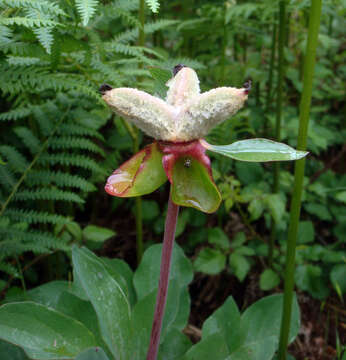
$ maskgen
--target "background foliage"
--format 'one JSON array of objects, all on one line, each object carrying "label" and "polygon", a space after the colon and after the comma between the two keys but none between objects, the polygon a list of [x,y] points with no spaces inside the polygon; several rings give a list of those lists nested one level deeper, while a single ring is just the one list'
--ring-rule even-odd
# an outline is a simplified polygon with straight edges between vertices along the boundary
[{"label": "background foliage", "polygon": [[[8,298],[24,290],[51,280],[69,278],[71,244],[82,243],[104,255],[122,257],[135,269],[134,200],[111,199],[103,193],[103,185],[107,176],[132,153],[133,141],[126,124],[105,107],[96,89],[105,81],[114,87],[136,87],[164,97],[165,89],[163,82],[174,65],[182,63],[194,68],[199,74],[203,91],[216,86],[241,86],[245,80],[252,78],[254,87],[247,105],[241,112],[212,131],[208,139],[215,144],[226,144],[248,137],[274,137],[277,64],[270,62],[278,12],[278,1],[220,1],[194,0],[162,2],[148,0],[144,29],[138,19],[138,0],[75,0],[46,1],[42,0],[0,0],[0,88],[1,92],[0,175],[0,263],[2,296]],[[323,6],[308,143],[310,154],[307,163],[303,205],[298,240],[296,282],[299,292],[322,302],[331,325],[325,339],[336,355],[341,354],[339,327],[345,314],[339,311],[346,291],[345,270],[346,197],[344,104],[345,62],[345,2],[341,0],[324,0]],[[279,193],[272,193],[272,166],[237,162],[213,155],[213,173],[225,201],[217,214],[210,216],[185,208],[180,213],[177,240],[192,259],[197,276],[189,292],[199,291],[197,285],[212,276],[225,277],[242,289],[252,289],[256,294],[251,299],[259,298],[267,291],[281,290],[288,221],[288,206],[293,183],[292,164],[281,165]],[[283,141],[294,147],[297,139],[299,98],[302,87],[302,66],[307,32],[309,1],[289,0],[287,6],[284,100],[281,136]],[[161,242],[168,189],[164,187],[142,201],[145,246]],[[267,266],[268,244],[272,218],[277,227],[273,266]],[[138,35],[141,30],[146,34],[145,46],[138,46]],[[151,141],[140,134],[141,146]],[[246,305],[246,299],[236,298],[240,306]]]}]

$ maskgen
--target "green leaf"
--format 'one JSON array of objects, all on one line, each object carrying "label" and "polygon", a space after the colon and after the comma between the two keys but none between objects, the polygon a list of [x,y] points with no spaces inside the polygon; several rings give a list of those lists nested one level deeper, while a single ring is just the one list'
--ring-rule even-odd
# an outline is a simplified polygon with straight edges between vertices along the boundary
[{"label": "green leaf", "polygon": [[285,212],[285,202],[283,198],[280,194],[270,194],[265,197],[265,201],[273,218],[277,225],[280,221],[281,221]]},{"label": "green leaf", "polygon": [[100,331],[98,323],[97,315],[92,305],[89,301],[85,301],[73,294],[69,292],[64,292],[59,296],[59,301],[56,306],[56,310],[82,323],[94,336],[96,340],[97,345],[101,346],[107,350],[107,354],[111,355],[111,354],[103,340]]},{"label": "green leaf", "polygon": [[346,264],[336,264],[331,271],[330,276],[331,281],[333,284],[335,288],[339,287],[341,294],[345,294],[346,292]]},{"label": "green leaf", "polygon": [[83,234],[84,238],[88,241],[99,242],[103,242],[110,238],[116,234],[113,230],[106,228],[94,225],[87,225],[83,230]]},{"label": "green leaf", "polygon": [[110,195],[121,197],[131,197],[144,195],[153,192],[165,182],[167,178],[162,165],[162,154],[159,150],[157,143],[156,142],[147,146],[129,159],[116,170],[113,173],[108,179],[105,189]]},{"label": "green leaf", "polygon": [[[131,360],[140,360],[144,359],[148,349],[152,325],[157,294],[157,290],[156,289],[137,302],[133,310],[132,317],[132,325],[134,330],[132,338],[131,348],[135,350],[131,354]],[[161,342],[170,341],[167,334],[171,329],[175,328],[181,331],[187,325],[190,309],[190,301],[187,286],[182,287],[178,280],[170,280],[167,297],[167,302],[162,326],[161,337]]]},{"label": "green leaf", "polygon": [[109,273],[100,259],[86,248],[73,247],[72,257],[74,268],[82,286],[93,306],[97,314],[102,335],[105,342],[116,358],[120,360],[124,360],[128,358],[130,331],[130,306],[124,293],[119,285]]},{"label": "green leaf", "polygon": [[228,145],[219,146],[207,144],[204,140],[202,144],[206,149],[240,161],[257,162],[280,161],[297,160],[302,158],[308,154],[308,152],[296,150],[286,144],[280,143],[265,139],[259,138],[255,139],[251,139],[238,141]]},{"label": "green leaf", "polygon": [[276,272],[275,272],[271,269],[267,269],[263,271],[260,277],[260,288],[265,291],[269,290],[275,287],[280,283],[280,279]]},{"label": "green leaf", "polygon": [[191,347],[191,348],[185,355],[181,360],[210,360],[211,358],[214,360],[232,360],[228,356],[229,352],[224,338],[221,334],[217,333],[210,336],[206,339],[202,341]]},{"label": "green leaf", "polygon": [[329,289],[326,283],[326,279],[323,275],[322,270],[319,266],[307,264],[308,265],[302,265],[297,267],[295,274],[295,278],[297,286],[303,291],[307,291],[315,298],[322,300],[326,298],[329,293]]},{"label": "green leaf", "polygon": [[162,99],[165,99],[167,94],[168,89],[166,85],[167,81],[172,77],[172,75],[171,71],[155,67],[148,68],[151,75],[155,80],[154,85],[154,93],[158,94]]},{"label": "green leaf", "polygon": [[175,328],[171,328],[168,332],[165,340],[160,346],[158,356],[158,360],[180,360],[187,351],[191,346],[192,344],[189,338],[184,334],[180,331]]},{"label": "green leaf", "polygon": [[208,242],[222,249],[226,249],[226,250],[230,248],[230,241],[228,237],[225,233],[221,228],[208,228]]},{"label": "green leaf", "polygon": [[[272,295],[261,299],[246,309],[241,318],[243,328],[246,334],[246,343],[255,342],[270,337],[274,337],[276,344],[279,339],[278,335],[280,331],[281,320],[283,304],[283,297],[282,293],[277,295]],[[300,327],[300,315],[299,308],[296,297],[293,298],[291,324],[289,335],[289,342],[292,342],[297,335]],[[274,353],[274,351],[271,356],[267,355],[268,356],[259,357],[259,359],[271,359]]]},{"label": "green leaf", "polygon": [[230,253],[229,260],[230,266],[237,278],[242,282],[245,278],[249,271],[251,267],[251,265],[248,259],[244,256],[235,252],[231,254]]},{"label": "green leaf", "polygon": [[143,200],[142,203],[142,207],[143,221],[149,221],[153,220],[159,216],[160,214],[160,210],[159,206],[157,202],[152,200]]},{"label": "green leaf", "polygon": [[232,296],[230,296],[221,307],[220,307],[204,322],[202,330],[202,335],[204,339],[214,334],[218,334],[223,336],[224,340],[227,345],[230,352],[239,347],[243,343],[244,339],[244,334],[241,328],[241,317],[237,305],[234,300]]},{"label": "green leaf", "polygon": [[1,360],[29,360],[29,359],[25,353],[21,348],[10,343],[2,340],[0,340],[0,348]]},{"label": "green leaf", "polygon": [[74,359],[79,353],[85,349],[96,345],[94,336],[83,324],[48,307],[30,302],[4,304],[0,309],[0,338],[25,348],[25,350],[30,358],[49,359]]},{"label": "green leaf", "polygon": [[[135,273],[133,279],[138,298],[140,300],[158,288],[158,282],[160,271],[160,263],[162,248],[162,244],[156,244],[147,249],[144,254],[140,264]],[[193,269],[190,260],[185,255],[182,249],[175,243],[173,249],[171,262],[170,281],[175,280],[179,281],[181,287],[186,286],[193,280]]]},{"label": "green leaf", "polygon": [[80,354],[74,359],[77,360],[109,360],[109,359],[105,353],[102,348],[98,347],[94,347],[86,350]]},{"label": "green leaf", "polygon": [[300,244],[312,243],[314,240],[315,235],[313,223],[310,221],[300,221],[299,224],[298,228],[297,243]]},{"label": "green leaf", "polygon": [[214,213],[218,208],[221,201],[221,196],[213,180],[208,168],[203,164],[193,158],[189,158],[189,167],[185,166],[186,158],[181,157],[174,163],[172,174],[172,200],[175,204],[183,206],[192,207],[207,213]]},{"label": "green leaf", "polygon": [[226,262],[226,256],[220,251],[215,249],[207,248],[203,248],[199,253],[194,263],[194,267],[196,271],[202,272],[207,274],[214,275],[220,273],[224,269]]},{"label": "green leaf", "polygon": [[107,270],[119,284],[128,298],[131,305],[134,305],[136,301],[136,294],[135,289],[133,283],[133,273],[131,269],[127,263],[123,260],[115,258],[109,259],[111,258],[99,258],[105,265]]}]

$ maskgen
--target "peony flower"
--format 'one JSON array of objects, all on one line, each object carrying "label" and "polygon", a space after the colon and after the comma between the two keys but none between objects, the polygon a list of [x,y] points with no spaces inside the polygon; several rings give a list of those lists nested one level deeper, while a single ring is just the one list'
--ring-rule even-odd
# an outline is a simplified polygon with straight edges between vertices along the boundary
[{"label": "peony flower", "polygon": [[153,192],[168,179],[172,187],[172,200],[175,204],[194,208],[209,213],[216,211],[221,201],[221,196],[213,180],[209,157],[205,154],[207,149],[235,159],[246,161],[261,161],[294,160],[306,156],[305,152],[297,151],[286,145],[263,139],[256,139],[239,141],[227,146],[217,146],[209,144],[203,139],[212,128],[229,118],[242,108],[248,97],[251,83],[245,83],[243,88],[224,87],[216,88],[201,94],[197,75],[194,70],[183,65],[177,65],[173,70],[173,76],[167,83],[168,88],[166,101],[139,90],[130,88],[117,88],[113,89],[108,85],[101,86],[100,90],[106,103],[110,106],[115,113],[134,124],[149,136],[154,138],[155,142],[147,146],[132,157],[122,165],[108,178],[105,189],[110,195],[122,197],[139,196]]}]

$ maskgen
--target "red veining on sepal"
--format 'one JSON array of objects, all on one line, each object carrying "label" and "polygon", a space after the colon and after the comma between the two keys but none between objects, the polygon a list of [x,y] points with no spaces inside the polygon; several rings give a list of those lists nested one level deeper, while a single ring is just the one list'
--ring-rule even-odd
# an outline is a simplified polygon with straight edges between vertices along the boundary
[{"label": "red veining on sepal", "polygon": [[169,180],[172,184],[172,171],[175,163],[179,158],[183,157],[187,159],[194,158],[206,167],[211,178],[212,177],[211,164],[209,157],[205,153],[206,149],[200,142],[199,140],[195,140],[188,142],[180,142],[175,143],[169,142],[159,142],[159,146],[164,155],[162,160],[164,169]]}]

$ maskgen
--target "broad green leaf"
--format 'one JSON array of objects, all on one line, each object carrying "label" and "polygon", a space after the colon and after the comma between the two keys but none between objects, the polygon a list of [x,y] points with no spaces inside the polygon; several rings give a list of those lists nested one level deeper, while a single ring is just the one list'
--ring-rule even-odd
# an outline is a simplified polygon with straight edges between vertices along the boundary
[{"label": "broad green leaf", "polygon": [[0,340],[0,348],[1,360],[29,360],[29,359],[25,353],[21,348],[10,343],[2,340]]},{"label": "broad green leaf", "polygon": [[234,300],[232,296],[230,296],[221,307],[216,310],[203,324],[202,332],[203,340],[210,336],[214,334],[218,334],[223,336],[224,340],[227,345],[230,352],[239,347],[243,343],[245,334],[241,329],[241,317],[237,305]]},{"label": "broad green leaf", "polygon": [[[137,302],[133,310],[132,320],[133,332],[131,347],[132,351],[130,355],[131,360],[140,360],[144,359],[149,345],[151,331],[157,294],[157,290],[156,289]],[[182,287],[178,280],[175,279],[170,281],[167,297],[167,302],[163,322],[161,336],[161,344],[167,338],[166,333],[173,328],[177,329],[181,331],[187,324],[190,307],[190,301],[187,286]]]},{"label": "broad green leaf", "polygon": [[[160,263],[162,248],[162,244],[157,244],[148,248],[145,252],[139,266],[134,275],[134,284],[139,301],[140,300],[158,288],[158,283],[160,271]],[[187,286],[192,280],[193,276],[193,269],[190,260],[185,255],[182,249],[175,243],[173,248],[173,252],[171,262],[170,281],[177,280],[181,287]]]},{"label": "broad green leaf", "polygon": [[338,264],[333,267],[333,268],[330,274],[330,278],[335,288],[339,287],[341,294],[346,294],[346,264]]},{"label": "broad green leaf", "polygon": [[98,347],[94,347],[86,350],[80,354],[74,359],[77,360],[109,360],[109,359],[105,353],[102,348]]},{"label": "broad green leaf", "polygon": [[80,322],[87,327],[94,336],[96,340],[96,344],[100,346],[106,350],[107,354],[111,355],[107,347],[102,338],[98,322],[97,315],[92,305],[89,301],[85,301],[73,294],[69,292],[63,292],[59,298],[59,302],[57,303],[56,310]]},{"label": "broad green leaf", "polygon": [[168,332],[165,340],[160,346],[158,356],[158,360],[180,360],[183,355],[188,351],[192,344],[189,338],[181,331],[175,328],[171,328]]},{"label": "broad green leaf", "polygon": [[[181,157],[174,163],[172,173],[172,199],[175,204],[183,206],[192,207],[207,213],[214,213],[218,208],[221,201],[221,196],[213,180],[208,168],[203,164],[193,158],[187,158]],[[189,166],[184,162],[189,161]]]},{"label": "broad green leaf", "polygon": [[299,223],[297,239],[297,243],[300,244],[312,243],[314,241],[314,237],[315,235],[313,223],[310,221],[300,221]]},{"label": "broad green leaf", "polygon": [[266,291],[271,289],[278,285],[280,282],[280,278],[277,274],[276,272],[275,272],[271,269],[267,269],[263,271],[260,277],[260,289]]},{"label": "broad green leaf", "polygon": [[43,359],[74,359],[80,352],[89,347],[96,345],[94,336],[83,324],[57,311],[39,304],[28,302],[4,304],[0,309],[0,338],[25,348],[29,357]]},{"label": "broad green leaf", "polygon": [[197,257],[194,262],[194,267],[196,271],[202,272],[208,274],[214,275],[220,273],[224,269],[226,262],[226,255],[219,250],[208,248],[203,248],[199,253]]},{"label": "broad green leaf", "polygon": [[108,178],[105,190],[111,195],[121,197],[131,197],[143,195],[153,192],[165,182],[167,178],[162,165],[162,154],[159,150],[157,143],[156,142],[147,146],[136,154],[123,164]]},{"label": "broad green leaf", "polygon": [[272,141],[266,139],[258,138],[256,139],[251,139],[238,141],[228,145],[218,146],[209,144],[204,141],[201,144],[208,150],[218,153],[236,160],[252,162],[284,161],[301,159],[308,154],[308,152],[295,150],[295,149],[285,144]]},{"label": "broad green leaf", "polygon": [[111,258],[100,258],[105,265],[107,270],[114,278],[119,284],[122,288],[124,292],[127,296],[131,305],[134,305],[136,301],[136,294],[135,289],[133,283],[133,273],[131,269],[127,263],[123,260],[115,258],[109,259]]},{"label": "broad green leaf", "polygon": [[86,240],[96,242],[103,242],[116,234],[113,230],[106,228],[94,225],[87,225],[83,230],[83,235]]},{"label": "broad green leaf", "polygon": [[182,358],[182,360],[231,360],[232,358],[228,356],[229,354],[228,348],[223,336],[219,333],[216,333],[201,341],[195,345],[191,347],[187,353]]},{"label": "broad green leaf", "polygon": [[327,279],[325,275],[320,267],[316,265],[307,264],[305,265],[301,265],[297,267],[295,274],[295,280],[297,285],[300,289],[304,291],[308,291],[313,297],[321,300],[325,299],[329,294],[329,289],[327,283]]},{"label": "broad green leaf", "polygon": [[[278,342],[279,338],[281,320],[283,303],[283,295],[279,294],[266,297],[261,299],[246,309],[241,318],[242,326],[246,334],[246,338],[245,343],[254,343],[263,340],[267,338],[274,337],[276,342]],[[289,342],[292,342],[297,335],[300,327],[300,320],[299,307],[295,296],[294,298],[292,308],[292,314],[289,338]],[[270,359],[274,355],[274,351],[269,357],[269,354],[261,359]]]},{"label": "broad green leaf", "polygon": [[105,342],[116,358],[120,360],[124,360],[128,358],[130,330],[130,306],[126,297],[120,286],[109,273],[100,259],[86,248],[73,247],[72,257],[74,268],[82,286],[93,306],[97,314],[102,335]]},{"label": "broad green leaf", "polygon": [[230,248],[230,241],[228,237],[222,229],[217,227],[218,228],[208,228],[208,242],[222,249],[226,249],[226,250]]},{"label": "broad green leaf", "polygon": [[235,252],[234,251],[231,255],[230,253],[229,260],[230,266],[237,278],[242,282],[245,278],[249,271],[251,267],[251,265],[248,259],[244,256]]},{"label": "broad green leaf", "polygon": [[39,286],[27,292],[28,297],[27,301],[28,300],[44,305],[48,307],[56,308],[57,304],[62,293],[69,290],[71,284],[66,281],[52,281],[45,284]]}]

